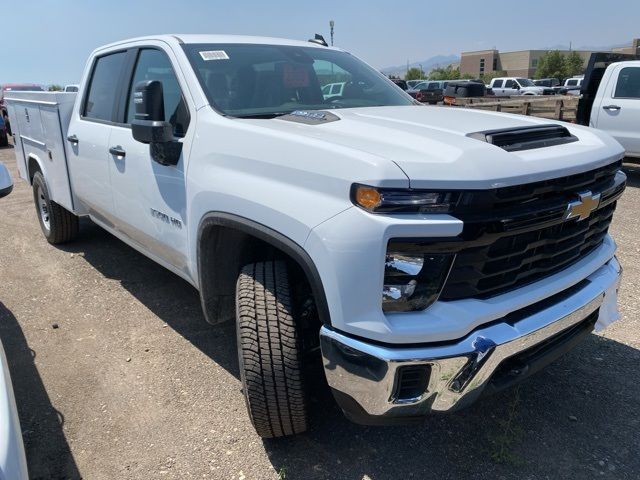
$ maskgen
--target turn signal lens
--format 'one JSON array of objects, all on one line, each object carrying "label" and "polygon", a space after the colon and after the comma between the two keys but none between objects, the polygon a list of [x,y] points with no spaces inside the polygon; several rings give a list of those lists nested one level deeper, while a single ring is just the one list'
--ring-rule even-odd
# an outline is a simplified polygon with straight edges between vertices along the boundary
[{"label": "turn signal lens", "polygon": [[355,197],[357,204],[364,208],[368,210],[373,210],[381,205],[382,198],[378,190],[374,188],[365,186],[358,186],[356,189]]},{"label": "turn signal lens", "polygon": [[457,203],[461,192],[434,191],[430,190],[406,189],[380,188],[357,184],[352,184],[351,194],[352,202],[370,212],[375,213],[450,213],[452,209]]}]

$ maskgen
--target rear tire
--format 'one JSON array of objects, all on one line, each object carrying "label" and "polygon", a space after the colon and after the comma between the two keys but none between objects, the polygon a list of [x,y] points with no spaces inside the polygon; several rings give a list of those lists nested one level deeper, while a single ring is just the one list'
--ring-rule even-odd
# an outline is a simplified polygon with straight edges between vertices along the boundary
[{"label": "rear tire", "polygon": [[301,332],[293,317],[293,297],[290,290],[288,274],[285,261],[265,261],[247,265],[242,270],[237,281],[236,296],[236,311],[238,350],[242,385],[249,415],[256,431],[262,438],[274,438],[297,434],[307,430],[307,417],[302,365]]},{"label": "rear tire", "polygon": [[33,178],[33,189],[34,201],[40,225],[43,233],[48,242],[52,244],[61,244],[72,240],[77,237],[79,230],[79,224],[78,217],[67,210],[50,199],[47,187],[43,176],[41,172],[36,172]]}]

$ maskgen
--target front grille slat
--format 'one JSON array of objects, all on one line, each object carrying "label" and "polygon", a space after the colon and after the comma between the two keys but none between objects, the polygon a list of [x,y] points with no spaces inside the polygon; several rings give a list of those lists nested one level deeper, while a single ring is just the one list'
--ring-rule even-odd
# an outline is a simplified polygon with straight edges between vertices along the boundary
[{"label": "front grille slat", "polygon": [[[468,235],[472,236],[456,246],[452,241],[443,248],[456,248],[456,259],[440,297],[443,301],[467,298],[488,298],[523,286],[559,272],[592,252],[601,245],[608,231],[618,199],[625,188],[624,175],[620,173],[621,161],[592,171],[553,180],[474,193],[465,193],[458,216],[464,220]],[[602,194],[600,206],[588,219],[563,221],[555,209],[553,215],[543,210],[551,205],[566,204],[576,198],[577,193],[587,190]],[[496,212],[504,209],[512,215],[499,228],[495,224]],[[481,223],[482,211],[486,211],[487,223]]]}]

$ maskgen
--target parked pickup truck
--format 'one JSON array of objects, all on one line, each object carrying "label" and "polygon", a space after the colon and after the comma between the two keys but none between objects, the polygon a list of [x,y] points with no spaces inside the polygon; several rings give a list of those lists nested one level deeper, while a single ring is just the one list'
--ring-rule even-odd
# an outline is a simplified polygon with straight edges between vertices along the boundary
[{"label": "parked pickup truck", "polygon": [[553,88],[540,86],[536,86],[532,80],[526,78],[508,77],[500,77],[496,78],[493,78],[487,88],[491,88],[496,96],[538,95],[552,95],[556,93]]},{"label": "parked pickup truck", "polygon": [[[552,361],[596,328],[602,328],[618,318],[616,299],[621,270],[608,228],[627,179],[621,169],[622,147],[605,132],[529,117],[462,109],[424,108],[382,75],[348,52],[312,43],[266,38],[205,35],[168,35],[127,40],[96,49],[89,58],[78,93],[16,93],[7,99],[14,129],[19,175],[32,185],[37,214],[44,236],[53,244],[72,241],[78,233],[78,216],[85,216],[198,288],[208,322],[236,321],[241,379],[250,417],[257,432],[265,438],[302,433],[307,427],[306,386],[321,381],[302,366],[318,361],[341,409],[355,422],[379,424],[409,421],[433,412],[449,412],[467,405],[483,395],[508,387]],[[339,81],[346,81],[341,96],[323,99],[322,85]]]},{"label": "parked pickup truck", "polygon": [[434,105],[443,100],[443,91],[438,82],[434,81],[435,82],[422,82],[407,90],[406,91],[411,97],[422,103],[427,103]]},{"label": "parked pickup truck", "polygon": [[582,97],[578,104],[577,119],[579,123],[593,127],[608,133],[621,143],[625,149],[627,157],[631,158],[640,159],[640,56],[611,53],[594,53],[590,58],[581,91]]}]

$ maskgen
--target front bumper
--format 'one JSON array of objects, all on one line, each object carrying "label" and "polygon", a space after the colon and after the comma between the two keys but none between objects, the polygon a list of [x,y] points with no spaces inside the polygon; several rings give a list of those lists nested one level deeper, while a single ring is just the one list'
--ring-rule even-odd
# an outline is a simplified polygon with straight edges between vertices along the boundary
[{"label": "front bumper", "polygon": [[[604,327],[616,319],[616,297],[622,270],[616,258],[612,259],[581,282],[565,291],[475,330],[460,340],[410,346],[389,346],[351,337],[325,326],[321,328],[320,337],[325,374],[336,399],[348,418],[360,423],[392,423],[396,420],[421,417],[428,413],[453,411],[469,405],[483,393],[504,388],[533,373],[560,356],[596,327]],[[399,395],[402,387],[401,372],[403,368],[416,366],[424,377],[424,390],[410,397]]]}]

